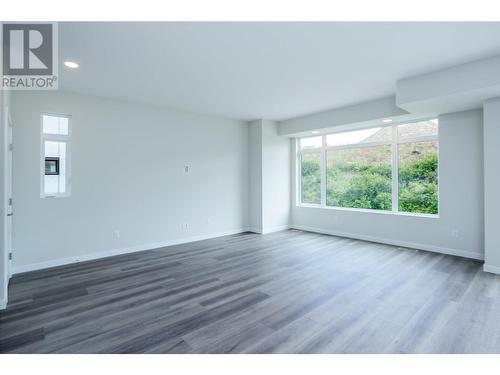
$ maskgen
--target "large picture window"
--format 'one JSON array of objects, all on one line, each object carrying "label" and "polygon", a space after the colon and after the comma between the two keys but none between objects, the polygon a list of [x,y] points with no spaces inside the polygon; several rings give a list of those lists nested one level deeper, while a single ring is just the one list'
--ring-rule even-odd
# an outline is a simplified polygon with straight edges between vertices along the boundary
[{"label": "large picture window", "polygon": [[423,214],[438,214],[438,119],[345,132],[299,139],[300,194],[300,203],[306,205],[387,211]]}]

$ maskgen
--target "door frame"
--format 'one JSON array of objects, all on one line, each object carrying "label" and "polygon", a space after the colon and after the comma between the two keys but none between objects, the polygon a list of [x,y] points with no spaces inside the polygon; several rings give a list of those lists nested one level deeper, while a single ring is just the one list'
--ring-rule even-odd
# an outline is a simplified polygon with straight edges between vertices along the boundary
[{"label": "door frame", "polygon": [[13,127],[9,109],[10,108],[6,107],[5,120],[7,146],[6,147],[6,167],[5,171],[6,175],[5,197],[6,201],[5,205],[6,205],[5,237],[6,261],[6,272],[9,280],[12,276],[12,256],[9,254],[13,254],[13,202],[12,198],[13,194]]}]

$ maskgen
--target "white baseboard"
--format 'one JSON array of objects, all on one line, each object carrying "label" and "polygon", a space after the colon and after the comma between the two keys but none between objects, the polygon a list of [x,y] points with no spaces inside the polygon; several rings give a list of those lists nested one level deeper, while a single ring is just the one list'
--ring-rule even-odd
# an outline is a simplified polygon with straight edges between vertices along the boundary
[{"label": "white baseboard", "polygon": [[[322,229],[313,227],[296,225],[286,225],[267,229],[262,233],[254,228],[244,228],[211,234],[183,238],[161,242],[111,250],[80,255],[61,259],[57,259],[25,265],[12,267],[12,275],[16,274],[43,269],[109,257],[148,250],[209,239],[219,237],[241,233],[249,231],[264,234],[290,229],[294,229],[323,234],[338,236],[386,244],[408,248],[412,248],[468,258],[479,260],[484,260],[483,256],[476,253],[436,246],[400,241],[384,238],[375,237]],[[483,271],[500,274],[500,267],[485,265]],[[0,300],[0,307],[7,304],[6,300]]]},{"label": "white baseboard", "polygon": [[154,249],[204,240],[219,237],[241,233],[248,231],[248,228],[241,228],[212,234],[188,237],[172,240],[130,247],[97,252],[59,259],[50,260],[42,262],[17,266],[13,267],[12,272],[13,275],[21,273],[44,269],[54,267],[77,263],[114,256]]},{"label": "white baseboard", "polygon": [[248,227],[248,231],[259,234],[267,234],[282,231],[290,229],[290,225],[283,225],[281,226],[280,226],[269,228],[262,229],[250,227],[249,229]]},{"label": "white baseboard", "polygon": [[290,226],[288,225],[281,225],[283,226],[279,226],[270,228],[266,228],[263,230],[263,234],[267,234],[277,232],[286,230],[290,229]]},{"label": "white baseboard", "polygon": [[247,230],[248,231],[253,233],[262,234],[263,234],[261,229],[253,227],[248,227]]},{"label": "white baseboard", "polygon": [[484,272],[487,272],[500,275],[500,267],[498,266],[494,266],[486,264],[484,264],[483,269]]},{"label": "white baseboard", "polygon": [[0,302],[0,310],[6,309],[7,305],[7,300],[5,299],[1,299]]},{"label": "white baseboard", "polygon": [[355,234],[317,228],[297,225],[291,225],[290,227],[294,229],[311,232],[331,235],[356,239],[373,242],[386,244],[395,246],[428,251],[450,255],[458,256],[478,260],[484,260],[484,256],[481,254],[455,249],[424,244],[401,241],[384,238],[369,236]]}]

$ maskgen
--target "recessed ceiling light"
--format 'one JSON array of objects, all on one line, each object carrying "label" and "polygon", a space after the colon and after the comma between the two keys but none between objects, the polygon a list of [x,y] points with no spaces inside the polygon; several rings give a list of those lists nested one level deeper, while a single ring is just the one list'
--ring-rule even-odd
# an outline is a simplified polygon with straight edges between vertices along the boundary
[{"label": "recessed ceiling light", "polygon": [[314,134],[318,134],[320,132],[318,131],[313,131],[310,133]]},{"label": "recessed ceiling light", "polygon": [[65,60],[64,65],[69,68],[75,69],[79,67],[79,64],[75,62],[70,61],[66,61]]},{"label": "recessed ceiling light", "polygon": [[386,118],[382,120],[384,123],[389,123],[393,121],[391,118]]}]

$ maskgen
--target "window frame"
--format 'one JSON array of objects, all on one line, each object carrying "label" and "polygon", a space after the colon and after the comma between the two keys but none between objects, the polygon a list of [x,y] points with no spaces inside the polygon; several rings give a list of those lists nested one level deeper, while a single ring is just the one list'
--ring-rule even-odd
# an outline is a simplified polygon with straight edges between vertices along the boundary
[{"label": "window frame", "polygon": [[[42,112],[40,115],[40,198],[62,198],[71,196],[71,144],[72,132],[71,115],[56,113]],[[66,191],[63,193],[53,193],[49,194],[45,193],[45,141],[60,142],[64,142],[66,145],[66,168],[65,181]],[[49,116],[68,119],[68,135],[46,133],[44,132],[43,121],[44,116]]]},{"label": "window frame", "polygon": [[[348,130],[344,129],[341,131],[314,135],[296,138],[296,162],[297,166],[296,177],[296,206],[301,207],[317,208],[359,212],[376,213],[394,215],[413,216],[435,218],[439,218],[440,210],[440,172],[439,117],[431,117],[416,120],[399,122],[388,124],[384,124]],[[384,145],[391,145],[391,164],[392,210],[383,210],[360,208],[330,206],[326,205],[327,179],[327,165],[326,160],[328,151],[346,149],[355,149],[372,147]],[[438,210],[437,214],[433,214],[410,212],[399,211],[399,150],[398,146],[401,144],[421,142],[431,142],[433,141],[437,142],[438,165],[437,170],[438,185],[437,188]],[[302,203],[302,155],[308,153],[321,153],[320,163],[321,173],[321,204]],[[328,146],[326,140],[328,135],[372,128],[392,128],[392,136],[390,141],[386,141],[370,142],[337,146]],[[402,125],[419,123],[431,120],[438,120],[438,131],[436,135],[411,137],[399,139],[398,134],[398,126]],[[301,150],[300,141],[305,138],[311,138],[313,137],[322,137],[322,146],[318,148]]]}]

